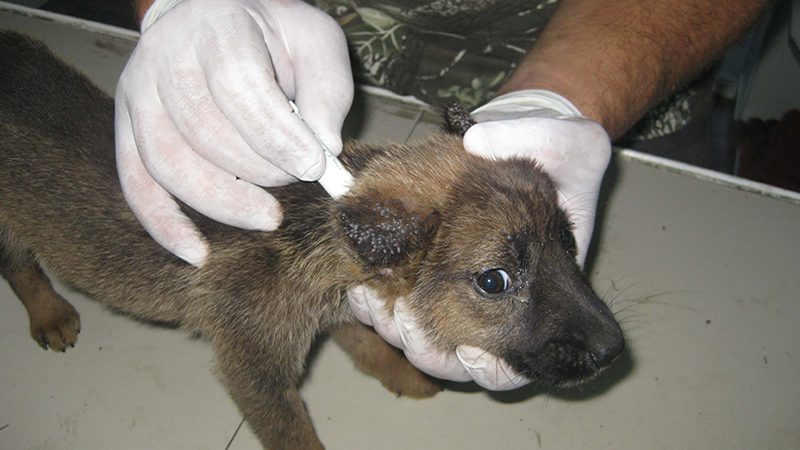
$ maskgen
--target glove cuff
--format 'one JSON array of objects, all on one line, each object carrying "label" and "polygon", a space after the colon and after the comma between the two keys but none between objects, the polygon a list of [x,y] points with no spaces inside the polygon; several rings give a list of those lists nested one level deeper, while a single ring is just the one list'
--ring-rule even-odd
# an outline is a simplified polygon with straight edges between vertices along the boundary
[{"label": "glove cuff", "polygon": [[141,33],[144,33],[157,19],[180,2],[182,0],[155,0],[151,5],[143,17],[140,26]]},{"label": "glove cuff", "polygon": [[521,117],[529,116],[559,118],[583,116],[577,107],[564,97],[549,90],[534,89],[511,92],[495,98],[484,105],[472,111],[472,116],[479,121],[486,121],[504,119],[510,116]]}]

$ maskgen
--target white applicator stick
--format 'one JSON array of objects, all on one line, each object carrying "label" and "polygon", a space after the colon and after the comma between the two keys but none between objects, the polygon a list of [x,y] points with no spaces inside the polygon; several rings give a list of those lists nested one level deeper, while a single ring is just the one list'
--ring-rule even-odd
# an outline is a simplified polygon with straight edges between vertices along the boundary
[{"label": "white applicator stick", "polygon": [[[323,188],[334,198],[338,198],[348,192],[354,181],[353,177],[341,163],[336,156],[335,157],[318,137],[317,139],[324,152],[326,163],[325,171],[318,181]],[[292,109],[295,114],[302,119],[302,117],[296,104],[290,100],[289,102]]]}]

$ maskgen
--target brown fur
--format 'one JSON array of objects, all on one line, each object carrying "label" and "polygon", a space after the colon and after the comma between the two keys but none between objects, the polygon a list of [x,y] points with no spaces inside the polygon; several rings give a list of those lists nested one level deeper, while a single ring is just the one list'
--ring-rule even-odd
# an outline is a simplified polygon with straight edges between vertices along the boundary
[{"label": "brown fur", "polygon": [[[124,201],[116,177],[113,150],[113,101],[49,55],[43,47],[16,35],[0,33],[0,56],[16,64],[0,71],[0,83],[8,93],[0,103],[0,255],[3,273],[29,311],[33,337],[43,345],[58,350],[74,343],[79,327],[77,312],[52,289],[39,263],[70,285],[106,305],[140,319],[173,323],[208,336],[214,346],[219,376],[263,445],[269,448],[322,448],[297,390],[313,338],[329,329],[361,369],[377,377],[393,392],[419,398],[434,395],[440,388],[369,329],[355,325],[345,297],[346,288],[364,282],[391,299],[402,294],[438,349],[451,352],[458,343],[479,346],[503,357],[517,370],[540,382],[558,385],[574,384],[592,377],[618,355],[624,343],[618,326],[574,262],[574,243],[566,215],[557,207],[554,184],[535,164],[525,160],[494,162],[466,154],[457,135],[440,134],[415,146],[347,146],[341,160],[357,177],[352,192],[335,202],[315,183],[301,183],[270,190],[286,209],[283,223],[275,233],[252,232],[225,226],[184,209],[208,240],[212,251],[204,268],[193,268],[159,247],[142,229]],[[497,294],[485,290],[485,274],[508,273],[513,284]]]}]

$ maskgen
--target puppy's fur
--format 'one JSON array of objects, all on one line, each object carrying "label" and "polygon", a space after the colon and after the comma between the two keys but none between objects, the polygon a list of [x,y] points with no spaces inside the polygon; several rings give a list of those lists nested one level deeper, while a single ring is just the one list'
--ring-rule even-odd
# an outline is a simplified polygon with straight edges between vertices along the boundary
[{"label": "puppy's fur", "polygon": [[[284,222],[275,233],[252,232],[221,225],[185,208],[212,247],[205,267],[190,267],[152,241],[129,210],[120,191],[114,162],[113,101],[75,72],[56,60],[40,45],[13,33],[0,33],[0,55],[7,63],[0,72],[4,92],[0,105],[0,269],[29,312],[32,336],[41,346],[61,350],[75,343],[80,328],[78,314],[51,286],[40,264],[70,285],[114,309],[145,320],[173,323],[208,336],[215,349],[220,377],[265,448],[321,448],[297,389],[312,340],[329,329],[360,366],[395,392],[418,397],[431,396],[440,389],[367,328],[355,325],[345,297],[347,287],[364,283],[390,299],[402,294],[438,350],[451,351],[460,343],[480,347],[504,358],[514,369],[541,383],[570,386],[592,377],[622,352],[622,334],[610,311],[594,293],[574,260],[574,242],[566,214],[558,208],[554,184],[534,163],[526,160],[491,161],[466,154],[459,135],[441,133],[415,146],[347,146],[340,159],[357,177],[352,191],[335,202],[315,183],[298,183],[270,190],[284,207]],[[469,123],[462,115],[453,122],[463,130]]]}]

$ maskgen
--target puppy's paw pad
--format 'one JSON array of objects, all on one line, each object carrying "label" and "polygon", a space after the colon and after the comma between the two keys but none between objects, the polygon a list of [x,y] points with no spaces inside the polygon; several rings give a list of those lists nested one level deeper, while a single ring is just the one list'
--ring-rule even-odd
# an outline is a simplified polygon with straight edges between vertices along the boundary
[{"label": "puppy's paw pad", "polygon": [[41,308],[36,315],[30,315],[30,332],[32,337],[42,348],[60,352],[65,352],[67,347],[74,347],[80,332],[80,317],[74,307],[64,300],[58,302],[50,302],[47,308]]},{"label": "puppy's paw pad", "polygon": [[385,388],[398,396],[402,396],[419,399],[432,397],[442,391],[442,387],[431,378],[416,369],[404,371],[400,374],[383,378],[382,383]]}]

